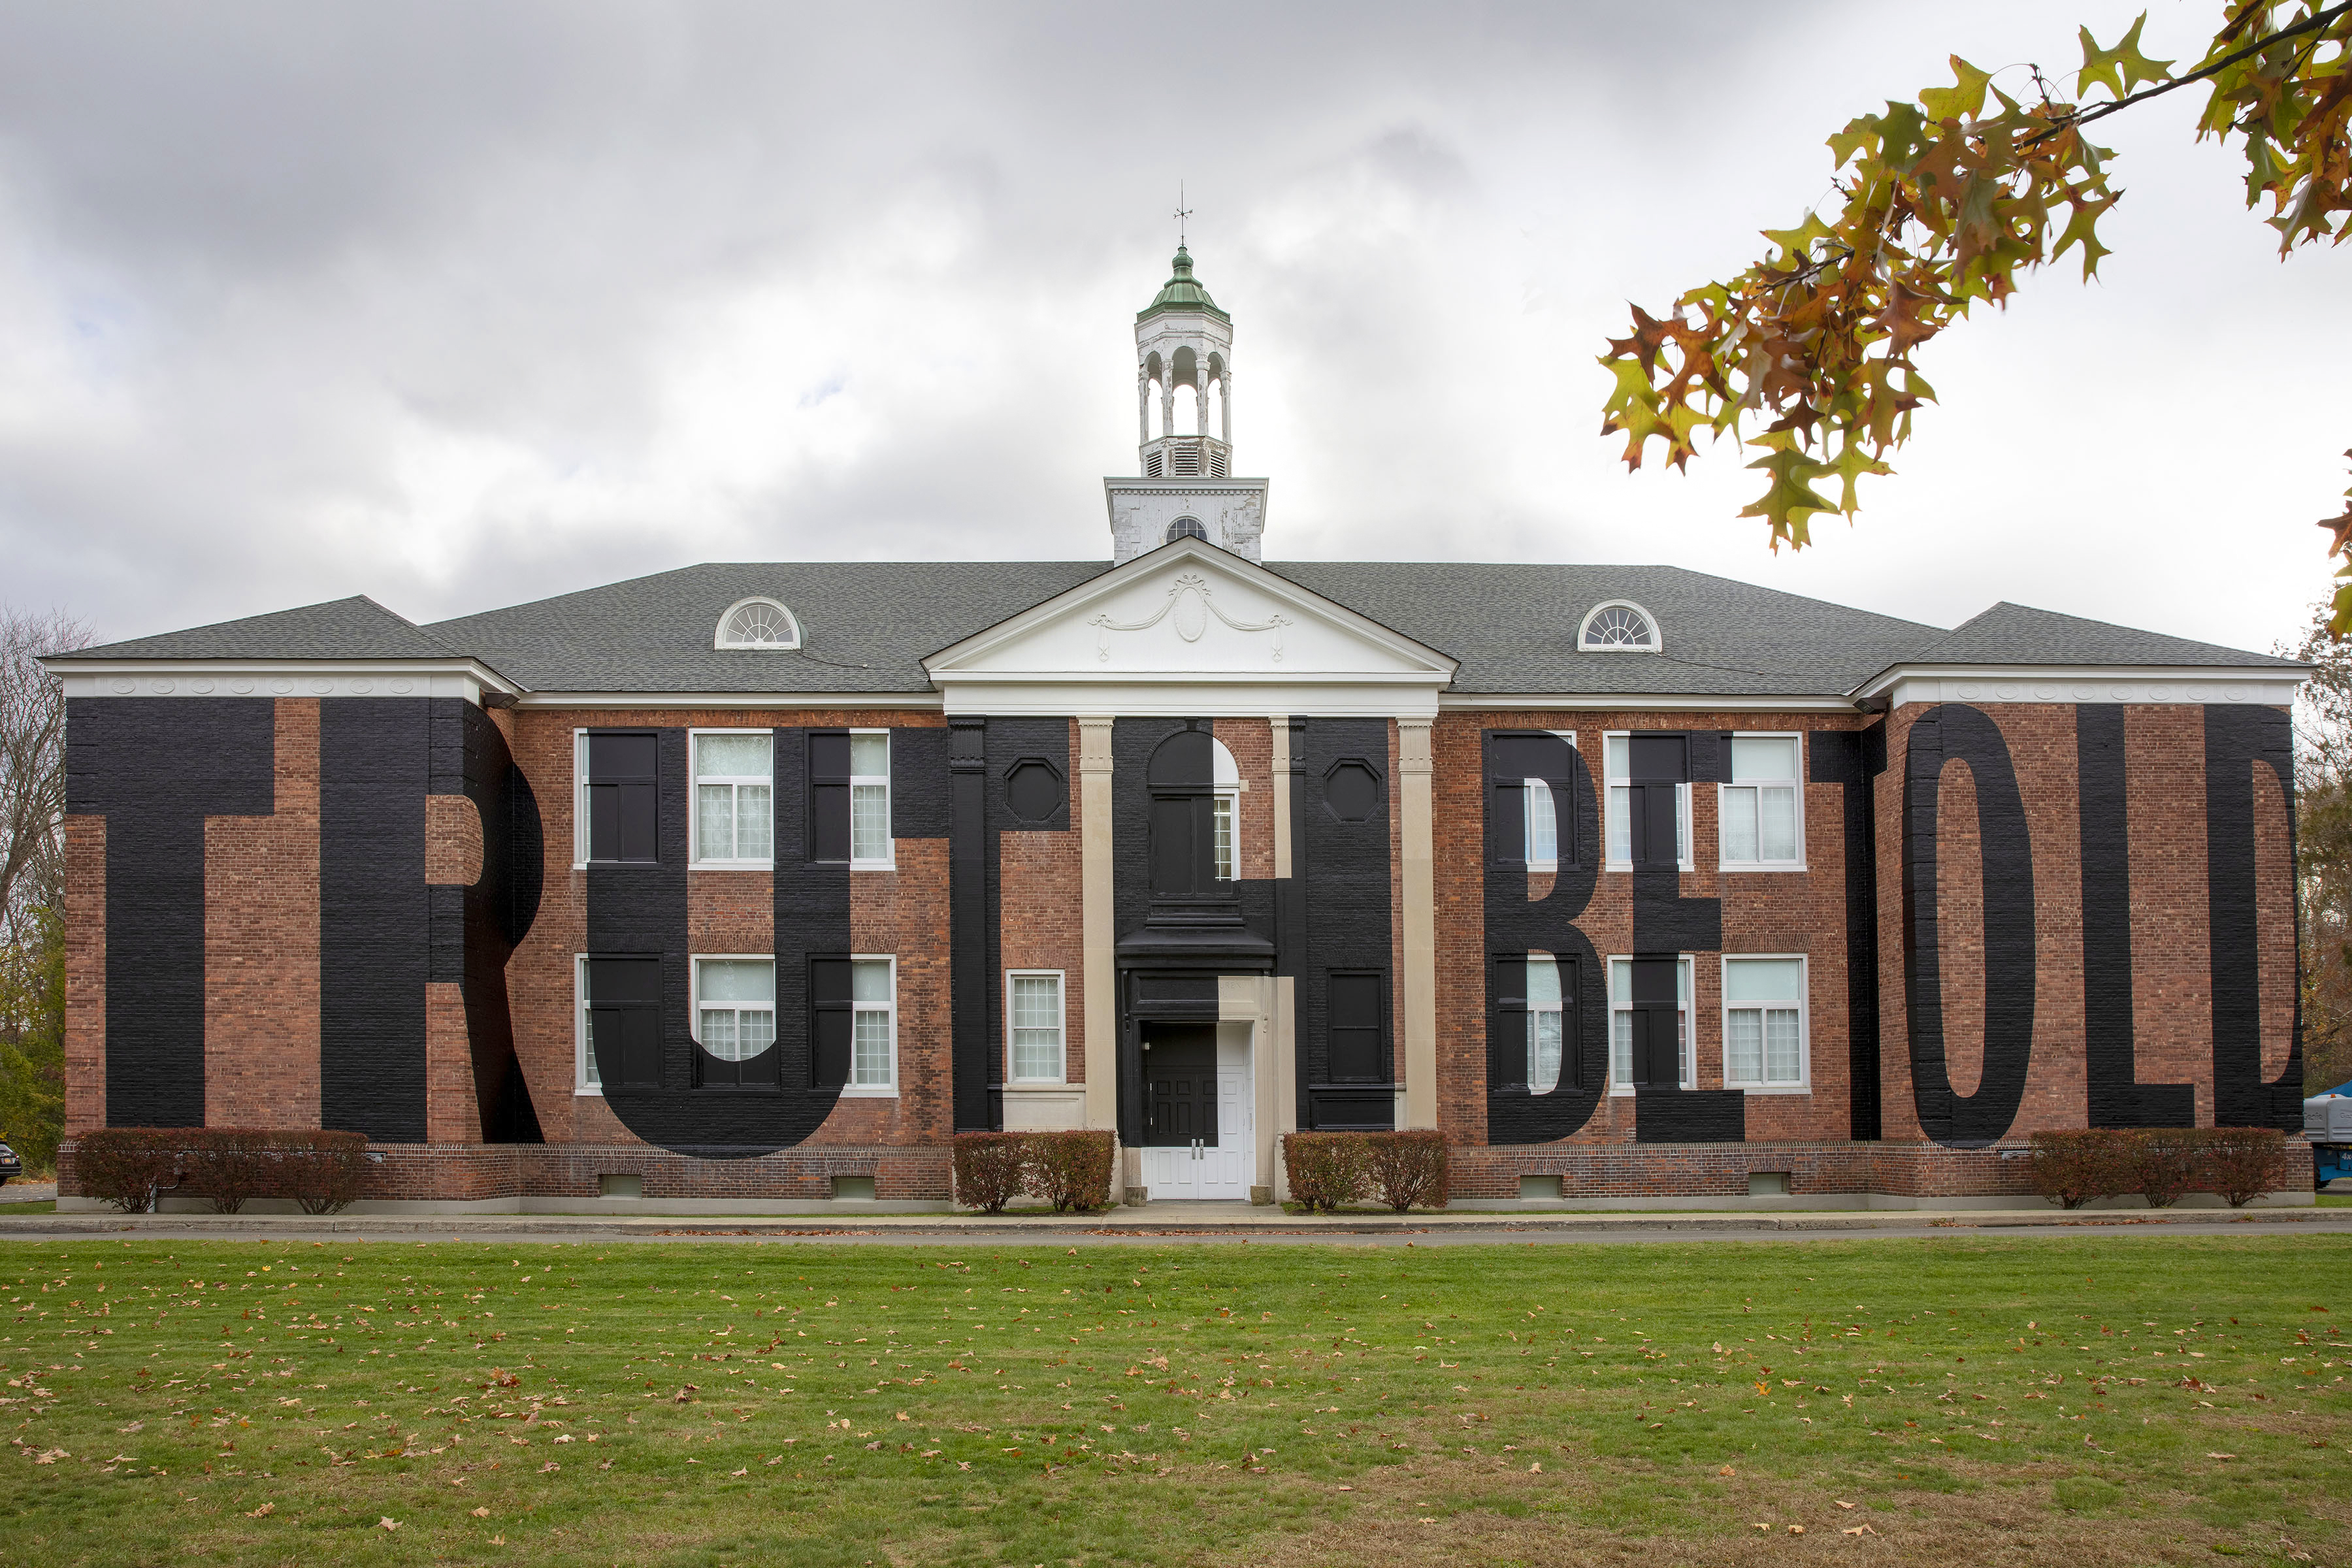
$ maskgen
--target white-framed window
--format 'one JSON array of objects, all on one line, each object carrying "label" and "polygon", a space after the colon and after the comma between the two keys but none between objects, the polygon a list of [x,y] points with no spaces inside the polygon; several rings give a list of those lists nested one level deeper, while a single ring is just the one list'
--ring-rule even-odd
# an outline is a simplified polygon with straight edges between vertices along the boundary
[{"label": "white-framed window", "polygon": [[[1632,831],[1631,737],[1628,731],[1604,732],[1604,775],[1607,821],[1605,870],[1629,871],[1632,864]],[[1676,858],[1681,869],[1692,870],[1690,785],[1675,784]]]},{"label": "white-framed window", "polygon": [[1557,814],[1553,795],[1546,781],[1531,778],[1524,781],[1523,798],[1525,817],[1524,838],[1528,868],[1532,872],[1552,872],[1558,868],[1558,835]]},{"label": "white-framed window", "polygon": [[850,732],[851,864],[852,869],[888,869],[894,868],[894,842],[891,830],[890,736],[887,730],[860,730]]},{"label": "white-framed window", "polygon": [[773,737],[767,730],[697,730],[689,732],[695,784],[694,861],[698,866],[767,868],[772,866]]},{"label": "white-framed window", "polygon": [[795,618],[782,602],[765,596],[751,596],[736,602],[722,615],[714,637],[714,647],[722,650],[789,650],[800,647],[801,633]]},{"label": "white-framed window", "polygon": [[1558,1086],[1562,1065],[1565,1035],[1563,996],[1558,962],[1552,953],[1531,950],[1528,956],[1528,1085],[1531,1094],[1551,1093]]},{"label": "white-framed window", "polygon": [[591,1047],[589,1005],[590,998],[588,954],[576,952],[574,960],[575,1094],[602,1096],[603,1090],[593,1053]]},{"label": "white-framed window", "polygon": [[1215,879],[1232,882],[1237,876],[1238,854],[1238,796],[1243,787],[1236,763],[1223,742],[1213,739],[1213,837]]},{"label": "white-framed window", "polygon": [[1724,955],[1724,1079],[1726,1087],[1764,1091],[1802,1092],[1810,1086],[1806,960],[1803,955]]},{"label": "white-framed window", "polygon": [[769,955],[695,956],[692,962],[692,1004],[696,1038],[706,1051],[723,1061],[744,1061],[760,1055],[773,1046],[776,1037],[774,960]]},{"label": "white-framed window", "polygon": [[1062,971],[1008,971],[1006,999],[1010,1048],[1010,1079],[1014,1083],[1062,1083],[1066,1080],[1064,974]]},{"label": "white-framed window", "polygon": [[1643,607],[1627,600],[1611,600],[1594,606],[1586,616],[1579,629],[1578,646],[1586,652],[1645,653],[1661,651],[1662,640],[1657,621]]},{"label": "white-framed window", "polygon": [[[1611,1093],[1630,1094],[1634,1091],[1633,1054],[1633,1013],[1632,991],[1633,960],[1623,955],[1609,959],[1611,1015]],[[1692,958],[1686,953],[1676,958],[1676,1075],[1680,1088],[1694,1088],[1690,1024],[1692,987]]]},{"label": "white-framed window", "polygon": [[1797,733],[1735,735],[1730,742],[1730,782],[1718,785],[1721,867],[1726,869],[1803,869],[1804,860],[1802,821],[1802,740]]},{"label": "white-framed window", "polygon": [[897,1047],[895,986],[895,957],[888,955],[854,955],[851,967],[853,1017],[850,1076],[843,1093],[849,1095],[887,1096],[898,1093],[896,1071]]}]

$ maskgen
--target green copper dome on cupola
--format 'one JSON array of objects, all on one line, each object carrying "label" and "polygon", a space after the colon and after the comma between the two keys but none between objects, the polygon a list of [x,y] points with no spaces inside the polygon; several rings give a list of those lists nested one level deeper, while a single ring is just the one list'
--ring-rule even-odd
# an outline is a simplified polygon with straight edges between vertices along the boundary
[{"label": "green copper dome on cupola", "polygon": [[1196,310],[1229,322],[1231,317],[1215,304],[1205,289],[1192,277],[1191,258],[1187,249],[1181,246],[1171,261],[1172,275],[1149,306],[1137,315],[1139,321],[1164,310]]}]

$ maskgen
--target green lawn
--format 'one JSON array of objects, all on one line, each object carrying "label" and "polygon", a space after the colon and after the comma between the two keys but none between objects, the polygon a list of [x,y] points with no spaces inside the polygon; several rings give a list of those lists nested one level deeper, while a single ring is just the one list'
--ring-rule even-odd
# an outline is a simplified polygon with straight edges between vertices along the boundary
[{"label": "green lawn", "polygon": [[716,1563],[1732,1563],[1820,1554],[1883,1563],[2342,1561],[2352,1542],[2344,1334],[2352,1238],[1954,1237],[1920,1241],[1438,1247],[952,1247],[776,1244],[0,1243],[0,1535],[11,1563],[291,1561]]}]

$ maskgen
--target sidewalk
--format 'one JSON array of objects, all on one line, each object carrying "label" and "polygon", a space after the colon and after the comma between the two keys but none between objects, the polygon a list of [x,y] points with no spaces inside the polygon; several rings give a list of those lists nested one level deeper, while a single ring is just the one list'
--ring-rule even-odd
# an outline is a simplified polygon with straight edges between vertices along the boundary
[{"label": "sidewalk", "polygon": [[2127,1230],[2191,1226],[2352,1234],[2352,1208],[2131,1211],[1832,1211],[1756,1213],[1651,1211],[1302,1215],[1275,1208],[1216,1203],[1160,1203],[1097,1215],[919,1214],[737,1215],[351,1215],[163,1214],[0,1215],[0,1239],[149,1234],[228,1238],[331,1235],[359,1238],[686,1237],[699,1236],[801,1237],[947,1237],[981,1244],[1000,1237],[1034,1244],[1061,1237],[1213,1236],[1289,1239],[1402,1235],[1453,1236],[1728,1234],[1854,1234],[1955,1230]]}]

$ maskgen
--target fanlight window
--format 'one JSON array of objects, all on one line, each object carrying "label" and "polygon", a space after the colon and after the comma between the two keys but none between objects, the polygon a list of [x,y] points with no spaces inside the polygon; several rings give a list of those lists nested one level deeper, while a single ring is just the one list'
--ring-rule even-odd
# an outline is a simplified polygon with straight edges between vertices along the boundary
[{"label": "fanlight window", "polygon": [[1655,623],[1646,611],[1628,602],[1610,602],[1595,607],[1585,619],[1578,641],[1583,649],[1599,651],[1656,652],[1662,645]]},{"label": "fanlight window", "polygon": [[800,632],[795,619],[782,604],[768,597],[747,598],[731,606],[721,618],[713,646],[719,649],[796,649],[800,645]]},{"label": "fanlight window", "polygon": [[1164,542],[1171,543],[1181,538],[1188,537],[1207,541],[1208,535],[1203,524],[1195,518],[1185,516],[1173,521],[1167,531]]}]

